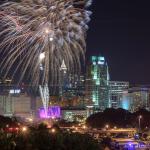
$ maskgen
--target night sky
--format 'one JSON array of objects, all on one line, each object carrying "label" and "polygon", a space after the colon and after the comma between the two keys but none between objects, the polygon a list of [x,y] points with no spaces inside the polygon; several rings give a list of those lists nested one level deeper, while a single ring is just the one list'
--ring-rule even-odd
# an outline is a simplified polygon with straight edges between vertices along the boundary
[{"label": "night sky", "polygon": [[88,32],[87,43],[87,57],[91,55],[96,55],[101,54],[105,56],[107,60],[109,67],[111,80],[124,81],[128,81],[132,84],[150,84],[150,5],[147,0],[146,1],[138,0],[94,0],[91,10],[93,11],[92,19],[90,23],[90,27]]}]

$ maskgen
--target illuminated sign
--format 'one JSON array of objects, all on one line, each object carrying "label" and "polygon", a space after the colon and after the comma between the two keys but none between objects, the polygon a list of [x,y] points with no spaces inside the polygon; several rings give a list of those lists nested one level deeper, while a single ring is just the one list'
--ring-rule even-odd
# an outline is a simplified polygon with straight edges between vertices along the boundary
[{"label": "illuminated sign", "polygon": [[8,92],[11,94],[20,94],[21,92],[21,90],[19,89],[12,89]]},{"label": "illuminated sign", "polygon": [[44,119],[45,118],[60,118],[61,117],[61,113],[60,106],[50,106],[48,109],[47,116],[44,109],[45,108],[40,108],[39,111],[39,117]]}]

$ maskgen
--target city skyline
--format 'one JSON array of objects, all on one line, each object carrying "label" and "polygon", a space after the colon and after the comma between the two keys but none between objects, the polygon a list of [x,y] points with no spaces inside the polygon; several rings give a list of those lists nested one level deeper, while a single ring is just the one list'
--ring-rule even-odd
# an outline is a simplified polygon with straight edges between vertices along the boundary
[{"label": "city skyline", "polygon": [[[93,12],[91,21],[89,24],[89,29],[87,35],[87,45],[86,60],[88,61],[90,56],[95,55],[103,55],[106,59],[108,63],[110,75],[111,80],[124,81],[130,82],[130,84],[150,84],[150,72],[148,69],[150,62],[149,58],[150,52],[149,53],[150,43],[149,45],[150,31],[149,26],[150,22],[147,20],[149,13],[147,2],[141,4],[139,0],[135,2],[137,3],[131,2],[125,2],[113,1],[113,2],[109,0],[104,2],[97,1],[95,0],[90,8],[91,11]],[[142,11],[138,12],[139,8]],[[17,80],[18,78],[17,74],[16,76]],[[144,78],[143,76],[144,73]]]},{"label": "city skyline", "polygon": [[150,61],[149,57],[150,53],[150,46],[149,42],[150,36],[150,21],[148,20],[150,12],[148,3],[137,0],[134,2],[130,0],[125,1],[115,0],[117,1],[107,0],[103,1],[97,0],[6,0],[0,3],[0,112],[0,149],[6,150],[52,150],[56,149],[63,150],[144,150],[150,150],[150,73],[149,69]]}]

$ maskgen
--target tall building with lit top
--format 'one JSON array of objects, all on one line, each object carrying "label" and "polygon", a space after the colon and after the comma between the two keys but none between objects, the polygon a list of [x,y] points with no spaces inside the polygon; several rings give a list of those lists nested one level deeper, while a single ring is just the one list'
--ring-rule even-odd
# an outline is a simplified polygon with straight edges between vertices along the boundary
[{"label": "tall building with lit top", "polygon": [[92,56],[90,60],[90,62],[88,66],[87,67],[86,85],[86,97],[87,99],[91,99],[93,102],[94,107],[100,110],[103,110],[109,106],[109,102],[108,85],[109,77],[108,66],[106,61],[104,57],[100,56]]},{"label": "tall building with lit top", "polygon": [[67,72],[67,68],[63,59],[60,69],[60,73],[59,82],[59,95],[62,96],[63,96],[64,91],[67,86],[67,79],[68,75]]}]

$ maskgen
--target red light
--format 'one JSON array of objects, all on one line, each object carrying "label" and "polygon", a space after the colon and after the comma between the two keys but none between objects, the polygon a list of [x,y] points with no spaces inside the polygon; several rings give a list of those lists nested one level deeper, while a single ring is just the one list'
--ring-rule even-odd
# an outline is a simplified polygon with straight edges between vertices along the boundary
[{"label": "red light", "polygon": [[49,126],[48,124],[47,128],[51,128],[50,124]]},{"label": "red light", "polygon": [[9,128],[10,131],[14,130],[12,129],[14,128]]},{"label": "red light", "polygon": [[18,127],[12,128],[11,126],[9,129],[8,127],[8,132],[16,132],[20,129]]}]

